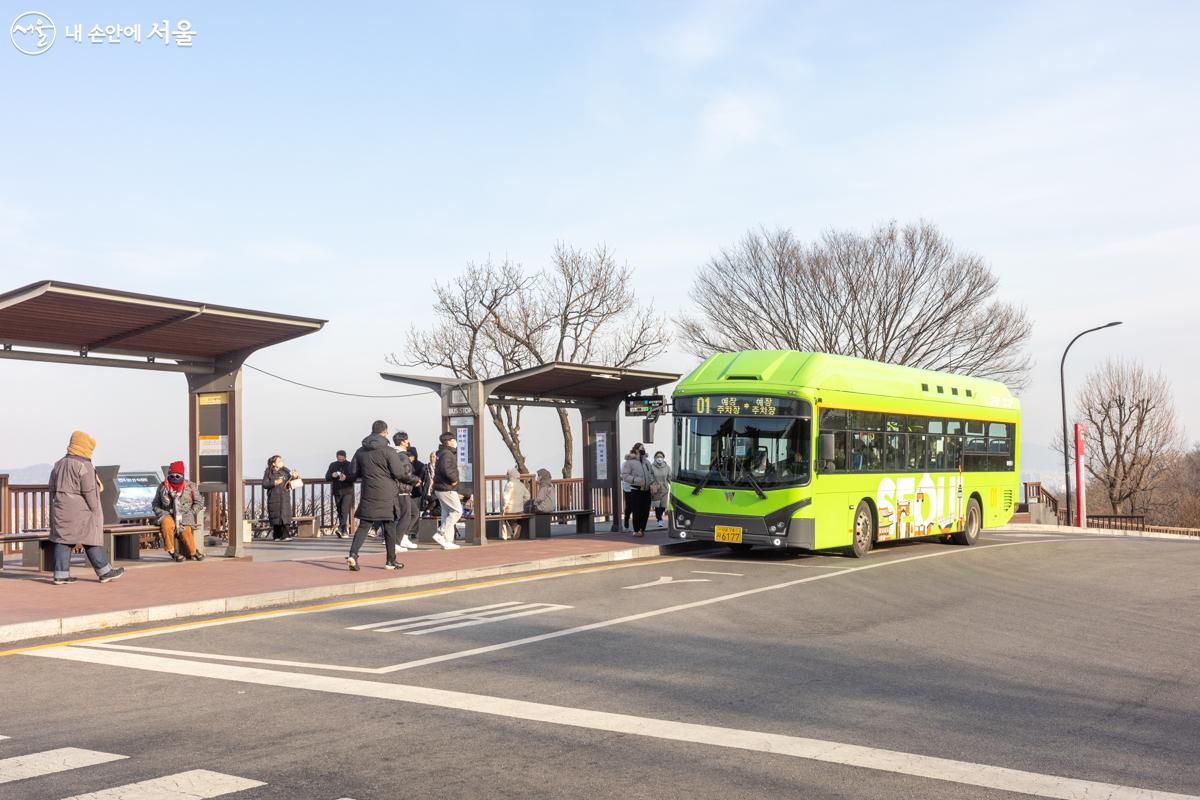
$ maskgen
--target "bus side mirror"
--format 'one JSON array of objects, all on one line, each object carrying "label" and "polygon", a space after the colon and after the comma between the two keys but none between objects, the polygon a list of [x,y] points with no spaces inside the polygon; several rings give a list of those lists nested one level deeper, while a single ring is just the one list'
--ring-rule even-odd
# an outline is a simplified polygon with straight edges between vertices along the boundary
[{"label": "bus side mirror", "polygon": [[826,462],[832,462],[835,458],[835,435],[832,433],[825,433],[819,435],[819,452],[820,460]]}]

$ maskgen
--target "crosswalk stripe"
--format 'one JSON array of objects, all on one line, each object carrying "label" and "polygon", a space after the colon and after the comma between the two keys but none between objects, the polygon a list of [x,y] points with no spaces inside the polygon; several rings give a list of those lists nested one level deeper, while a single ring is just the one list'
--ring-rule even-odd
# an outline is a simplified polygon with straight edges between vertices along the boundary
[{"label": "crosswalk stripe", "polygon": [[[551,604],[532,604],[528,606],[522,606],[512,609],[504,610],[513,612],[499,615],[493,615],[445,624],[435,627],[405,631],[410,635],[421,635],[459,628],[484,624],[492,622],[506,620],[545,613],[571,607]],[[376,632],[389,632],[396,629],[392,628],[381,628]]]},{"label": "crosswalk stripe", "polygon": [[375,632],[389,632],[433,625],[437,625],[464,619],[487,618],[541,604],[511,603],[499,607],[473,612],[466,610],[451,613],[409,618],[402,620],[396,620],[397,624],[374,628]]},{"label": "crosswalk stripe", "polygon": [[498,608],[521,605],[520,601],[510,601],[471,608],[436,613],[413,617],[407,617],[348,627],[347,630],[357,631],[362,630],[369,630],[400,623],[414,622],[421,620],[434,620],[480,612]]},{"label": "crosswalk stripe", "polygon": [[234,793],[265,785],[265,783],[207,770],[198,769],[94,792],[72,796],[65,800],[200,800]]},{"label": "crosswalk stripe", "polygon": [[0,760],[0,784],[91,766],[127,758],[126,756],[76,748],[60,748],[51,750]]}]

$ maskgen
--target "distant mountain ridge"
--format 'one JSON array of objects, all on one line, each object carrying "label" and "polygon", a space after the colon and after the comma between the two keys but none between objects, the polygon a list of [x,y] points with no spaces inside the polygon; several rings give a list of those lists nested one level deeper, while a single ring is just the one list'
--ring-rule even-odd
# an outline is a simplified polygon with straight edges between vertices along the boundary
[{"label": "distant mountain ridge", "polygon": [[47,484],[53,464],[46,463],[17,468],[0,468],[0,474],[8,474],[10,484]]}]

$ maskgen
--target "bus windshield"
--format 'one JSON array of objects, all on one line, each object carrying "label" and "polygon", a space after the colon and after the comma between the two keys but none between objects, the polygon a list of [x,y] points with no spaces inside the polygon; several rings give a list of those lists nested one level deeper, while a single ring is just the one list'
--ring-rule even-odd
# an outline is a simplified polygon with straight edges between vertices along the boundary
[{"label": "bus windshield", "polygon": [[766,489],[807,483],[810,472],[809,442],[811,421],[805,418],[791,417],[766,417],[676,416],[675,459],[678,479],[683,482],[711,487]]}]

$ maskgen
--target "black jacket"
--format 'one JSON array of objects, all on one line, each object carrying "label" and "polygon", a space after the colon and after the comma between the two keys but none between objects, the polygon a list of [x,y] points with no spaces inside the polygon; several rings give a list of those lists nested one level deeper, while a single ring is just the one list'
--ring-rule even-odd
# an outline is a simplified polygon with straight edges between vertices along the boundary
[{"label": "black jacket", "polygon": [[427,466],[417,458],[411,462],[414,477],[417,481],[412,488],[411,495],[415,498],[419,498],[423,496],[427,475]]},{"label": "black jacket", "polygon": [[[268,467],[263,475],[263,485],[268,519],[272,525],[289,525],[293,522],[292,515],[291,490],[287,488],[287,483],[292,479],[292,473],[286,468],[275,470]],[[276,479],[283,479],[277,487],[274,483]]]},{"label": "black jacket", "polygon": [[355,515],[358,519],[377,522],[394,520],[396,503],[402,481],[406,487],[411,477],[411,468],[406,458],[402,458],[390,445],[383,436],[372,434],[365,438],[352,459],[352,478],[362,483],[358,507]]},{"label": "black jacket", "polygon": [[[330,482],[332,493],[336,496],[340,496],[348,493],[352,493],[354,489],[354,478],[352,472],[353,465],[351,461],[341,462],[336,461],[331,462],[326,472],[325,479]],[[347,476],[343,479],[339,480],[333,477],[334,472],[339,472]]]},{"label": "black jacket", "polygon": [[442,445],[437,452],[436,464],[434,470],[433,491],[449,491],[456,488],[460,479],[458,465],[458,450]]}]

